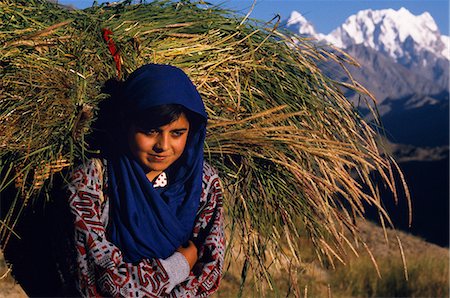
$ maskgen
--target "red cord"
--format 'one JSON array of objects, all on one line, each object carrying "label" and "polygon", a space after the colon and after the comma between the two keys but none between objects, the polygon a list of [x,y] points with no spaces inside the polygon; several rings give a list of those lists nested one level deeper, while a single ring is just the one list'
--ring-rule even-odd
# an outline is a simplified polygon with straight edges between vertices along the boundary
[{"label": "red cord", "polygon": [[112,31],[106,28],[102,28],[103,37],[108,46],[108,48],[115,62],[118,76],[120,79],[121,75],[121,60],[120,56],[119,51],[111,36],[113,33]]}]

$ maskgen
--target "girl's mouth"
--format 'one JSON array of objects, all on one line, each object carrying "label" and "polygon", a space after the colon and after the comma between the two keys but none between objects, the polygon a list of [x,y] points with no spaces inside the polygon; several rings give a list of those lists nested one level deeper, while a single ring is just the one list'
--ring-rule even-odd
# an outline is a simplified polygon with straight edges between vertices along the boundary
[{"label": "girl's mouth", "polygon": [[164,161],[168,156],[151,155],[150,155],[150,158],[148,158],[154,161]]}]

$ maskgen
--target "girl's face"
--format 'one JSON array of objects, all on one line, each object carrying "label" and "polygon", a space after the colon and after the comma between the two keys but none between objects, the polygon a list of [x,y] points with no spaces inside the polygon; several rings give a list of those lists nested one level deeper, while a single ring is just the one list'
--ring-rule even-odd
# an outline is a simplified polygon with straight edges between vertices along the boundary
[{"label": "girl's face", "polygon": [[146,174],[147,178],[151,181],[158,176],[161,172],[165,170],[179,158],[182,154],[186,145],[187,138],[190,126],[189,121],[183,112],[178,119],[168,124],[149,131],[143,131],[132,125],[128,134],[128,141],[131,152],[143,168]]}]

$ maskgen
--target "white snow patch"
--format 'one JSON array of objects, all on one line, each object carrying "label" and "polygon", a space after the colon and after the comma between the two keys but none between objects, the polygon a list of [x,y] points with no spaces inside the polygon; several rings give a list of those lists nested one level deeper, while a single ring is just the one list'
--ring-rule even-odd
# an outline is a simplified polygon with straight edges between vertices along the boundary
[{"label": "white snow patch", "polygon": [[287,22],[287,27],[297,27],[297,33],[301,35],[307,35],[314,36],[314,38],[317,34],[313,25],[303,17],[304,16],[300,13],[296,11],[292,11],[290,16]]}]

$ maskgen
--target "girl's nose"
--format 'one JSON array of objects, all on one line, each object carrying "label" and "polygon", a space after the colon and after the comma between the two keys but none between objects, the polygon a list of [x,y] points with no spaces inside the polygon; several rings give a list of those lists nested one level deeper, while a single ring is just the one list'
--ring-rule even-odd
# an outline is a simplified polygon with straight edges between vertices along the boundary
[{"label": "girl's nose", "polygon": [[154,146],[153,150],[158,153],[165,151],[168,149],[168,137],[163,134],[160,134],[157,141]]}]

